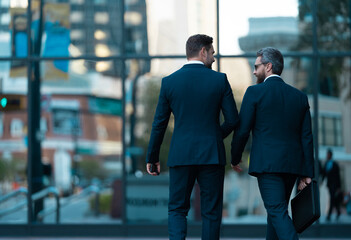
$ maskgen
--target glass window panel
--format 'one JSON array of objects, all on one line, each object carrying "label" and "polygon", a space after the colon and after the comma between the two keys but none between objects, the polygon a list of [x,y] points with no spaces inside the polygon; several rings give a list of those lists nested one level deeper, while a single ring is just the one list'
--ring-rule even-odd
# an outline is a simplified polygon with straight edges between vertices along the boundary
[{"label": "glass window panel", "polygon": [[[351,137],[349,133],[351,128],[351,116],[350,112],[351,108],[351,89],[350,78],[351,74],[350,70],[351,62],[349,57],[345,58],[341,57],[339,58],[320,58],[318,62],[319,66],[318,79],[319,88],[318,105],[320,116],[324,118],[323,133],[322,132],[324,141],[319,150],[319,155],[322,159],[325,158],[325,151],[327,147],[332,147],[334,160],[338,162],[349,162],[351,158]],[[322,212],[321,223],[325,220],[329,204],[327,200],[329,198],[328,189],[323,185],[321,188],[321,214]],[[343,187],[344,186],[349,184],[351,180],[348,174],[344,174],[341,179]],[[350,170],[348,164],[344,164],[346,173]]]},{"label": "glass window panel", "polygon": [[[84,21],[84,13],[81,11],[71,11],[70,19],[71,23],[79,23]],[[72,30],[71,33],[72,35],[72,32],[75,30]]]},{"label": "glass window panel", "polygon": [[[0,137],[4,136],[3,135],[4,129],[3,117],[3,115],[1,112],[0,117]],[[0,102],[2,99],[1,97]]]},{"label": "glass window panel", "polygon": [[336,121],[335,123],[336,127],[335,131],[336,129],[336,145],[338,146],[342,146],[343,144],[343,137],[342,126],[342,122],[340,118],[336,118],[335,121]]},{"label": "glass window panel", "polygon": [[9,7],[10,5],[10,0],[3,0],[5,1],[1,1],[0,4],[1,7]]},{"label": "glass window panel", "polygon": [[318,131],[319,145],[325,145],[325,139],[324,141],[325,135],[323,130],[324,128],[324,122],[322,117],[319,117],[318,120],[318,129],[319,127]]},{"label": "glass window panel", "polygon": [[[148,44],[150,55],[166,55],[170,54],[185,55],[185,43],[189,36],[199,33],[206,34],[214,38],[214,46],[217,46],[216,39],[216,0],[150,0],[147,3]],[[131,3],[135,1],[127,1]]]},{"label": "glass window panel", "polygon": [[148,24],[146,12],[146,0],[137,0],[135,1],[125,1],[125,11],[124,15],[125,27],[125,43],[126,53],[137,54],[149,54],[149,50],[148,45],[149,45],[148,38],[147,24]]},{"label": "glass window panel", "polygon": [[[28,219],[27,212],[27,161],[27,149],[28,145],[27,136],[28,123],[27,106],[27,80],[25,76],[19,77],[12,77],[10,71],[12,70],[10,62],[0,62],[1,75],[0,80],[0,167],[0,224],[26,224]],[[13,196],[5,200],[9,195]]]},{"label": "glass window panel", "polygon": [[[253,69],[256,58],[223,58],[220,60],[221,64],[221,71],[226,73],[229,81],[233,89],[234,93],[237,93],[241,100],[245,92],[247,87],[256,83],[256,78],[253,74]],[[310,97],[312,98],[312,85],[313,77],[311,69],[311,59],[307,58],[298,58],[284,57],[284,69],[282,75],[282,77],[286,83],[306,93]]]},{"label": "glass window panel", "polygon": [[221,58],[220,63],[221,71],[227,74],[228,80],[232,88],[236,103],[239,107],[241,105],[241,101],[248,86],[253,85],[256,81],[255,77],[253,74],[252,67],[254,64],[255,59],[251,58],[248,59],[244,58]]},{"label": "glass window panel", "polygon": [[[122,1],[76,1],[69,1],[64,3],[58,0],[54,0],[44,4],[43,10],[44,14],[44,24],[41,56],[61,56],[66,57],[71,56],[75,57],[84,55],[88,55],[102,57],[118,56],[121,52],[122,36],[121,5]],[[146,32],[146,23],[137,30]],[[105,33],[103,39],[99,34],[95,34],[97,30]],[[145,14],[146,8],[139,10]],[[135,28],[130,32],[134,35]],[[140,48],[147,47],[147,44]],[[143,38],[147,39],[145,34]]]},{"label": "glass window panel", "polygon": [[299,4],[298,0],[281,1],[277,0],[264,1],[249,0],[241,2],[239,8],[235,1],[227,0],[219,0],[220,34],[220,54],[227,54],[254,53],[259,49],[266,46],[274,46],[282,51],[291,51],[295,50],[307,51],[311,51],[311,44],[305,45],[301,43],[303,37],[311,40],[312,29],[305,29],[304,25],[301,21]]},{"label": "glass window panel", "polygon": [[319,0],[318,3],[318,11],[317,9],[318,21],[317,31],[318,37],[318,46],[320,50],[333,52],[338,51],[350,51],[351,47],[350,28],[349,21],[350,23],[350,2],[347,0],[340,0],[335,2],[331,2],[327,0]]},{"label": "glass window panel", "polygon": [[18,57],[25,57],[27,54],[27,35],[26,31],[27,25],[26,8],[18,6],[9,6],[9,3],[1,1],[0,8],[0,57],[11,57],[9,56]]},{"label": "glass window panel", "polygon": [[101,5],[106,4],[107,0],[94,0],[94,3],[97,5]]},{"label": "glass window panel", "polygon": [[71,4],[84,4],[85,2],[85,0],[70,0]]},{"label": "glass window panel", "polygon": [[329,146],[334,146],[335,144],[334,121],[334,120],[335,119],[326,117],[324,120],[325,133],[326,145]]},{"label": "glass window panel", "polygon": [[[122,63],[115,61],[96,61],[86,60],[64,61],[44,61],[40,63],[41,68],[41,120],[46,122],[46,129],[42,143],[42,161],[51,171],[44,175],[44,187],[54,186],[59,192],[61,205],[60,212],[60,224],[66,224],[70,223],[77,224],[86,223],[91,224],[114,223],[121,224],[122,200],[120,193],[122,189],[122,151],[123,147],[122,136],[123,118],[122,109],[122,80],[120,76]],[[43,223],[56,223],[56,205],[54,197],[47,197],[44,201],[43,212],[39,213]],[[99,192],[99,205],[95,204]]]},{"label": "glass window panel", "polygon": [[[61,223],[117,223],[121,223],[123,197],[126,204],[127,220],[132,223],[158,223],[166,221],[168,196],[168,169],[163,167],[160,178],[152,178],[145,173],[145,156],[162,78],[180,68],[186,61],[183,57],[151,60],[127,59],[123,65],[120,61],[77,60],[73,61],[52,60],[40,62],[41,82],[41,114],[40,123],[44,187],[53,186],[59,190],[61,205]],[[122,1],[92,0],[51,0],[44,3],[44,27],[41,56],[75,56],[90,55],[98,57],[118,56],[121,52],[123,33],[126,54],[155,55],[185,55],[185,43],[190,34],[203,33],[213,36],[215,48],[217,39],[216,0],[124,0],[124,14],[121,8]],[[239,8],[231,0],[219,0],[220,49],[214,50],[224,55],[229,54],[253,53],[265,46],[275,46],[283,52],[310,52],[312,48],[312,12],[313,0],[292,0],[286,1],[270,0],[264,3],[254,0],[241,3]],[[348,163],[351,159],[351,138],[350,131],[351,115],[350,58],[318,58],[318,73],[312,73],[312,60],[306,57],[285,57],[285,68],[282,76],[285,81],[308,95],[313,117],[319,116],[319,154],[323,159],[327,147],[333,147],[335,161],[342,162],[342,186],[351,186]],[[18,110],[0,111],[0,197],[27,185],[26,173],[27,157],[27,106]],[[223,224],[266,223],[266,216],[255,179],[245,174],[233,174],[229,166],[225,180]],[[343,0],[337,3],[320,0],[318,4],[318,46],[320,51],[337,51],[344,52],[350,50],[349,1]],[[27,1],[13,1],[5,0],[0,2],[0,57],[27,57],[26,17]],[[226,73],[231,84],[238,106],[247,87],[256,82],[251,70],[255,58],[220,58],[213,65],[214,70],[220,69]],[[7,93],[26,102],[27,90],[27,74],[26,61],[16,59],[10,62],[0,62],[0,102]],[[26,194],[21,194],[8,202],[0,202],[0,223],[27,223]],[[40,214],[43,223],[55,223],[55,201],[52,196],[44,199],[44,206]],[[189,223],[200,222],[199,190],[196,185],[192,197],[192,208],[189,214]],[[123,119],[125,119],[126,160],[127,182],[122,183],[122,133]],[[172,132],[172,117],[161,150],[161,160],[165,167]],[[325,223],[325,214],[328,208],[328,191],[325,185],[321,185],[321,223]],[[33,35],[38,36],[38,1],[32,1],[33,11]],[[313,95],[314,80],[319,81],[318,113],[314,113]],[[125,89],[126,103],[126,115],[122,117],[122,70],[126,75]],[[100,213],[96,213],[95,196],[96,185],[100,192]],[[19,204],[24,205],[18,210],[4,215],[4,211]],[[225,142],[228,159],[230,155],[230,135]],[[248,168],[248,154],[243,154],[243,167]],[[343,223],[350,221],[344,213],[339,220]],[[121,195],[124,183],[127,187],[125,196]],[[120,16],[124,16],[125,27],[123,30]]]}]

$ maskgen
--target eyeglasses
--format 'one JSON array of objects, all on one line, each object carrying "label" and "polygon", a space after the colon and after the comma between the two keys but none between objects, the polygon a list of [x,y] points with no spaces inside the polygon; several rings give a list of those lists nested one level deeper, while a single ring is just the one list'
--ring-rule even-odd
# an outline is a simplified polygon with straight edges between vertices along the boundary
[{"label": "eyeglasses", "polygon": [[257,70],[259,66],[265,64],[263,63],[259,63],[261,64],[254,65],[254,69]]}]

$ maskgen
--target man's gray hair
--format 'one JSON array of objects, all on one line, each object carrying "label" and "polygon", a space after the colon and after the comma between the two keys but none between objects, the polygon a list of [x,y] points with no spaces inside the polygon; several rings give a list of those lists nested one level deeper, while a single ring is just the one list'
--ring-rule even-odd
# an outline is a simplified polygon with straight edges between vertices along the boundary
[{"label": "man's gray hair", "polygon": [[283,57],[281,53],[278,49],[271,47],[261,48],[257,53],[257,57],[261,57],[261,62],[264,64],[266,64],[270,62],[272,65],[272,70],[273,74],[281,75],[282,72],[284,67],[284,61]]}]

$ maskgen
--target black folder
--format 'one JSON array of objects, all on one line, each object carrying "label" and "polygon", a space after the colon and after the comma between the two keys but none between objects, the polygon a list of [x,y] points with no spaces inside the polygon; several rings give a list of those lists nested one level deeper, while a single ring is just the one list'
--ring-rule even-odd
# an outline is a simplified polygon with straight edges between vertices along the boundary
[{"label": "black folder", "polygon": [[313,181],[297,194],[291,201],[292,220],[296,230],[299,233],[301,233],[307,228],[311,225],[317,220],[319,219],[320,215],[320,202],[318,184],[314,179]]}]

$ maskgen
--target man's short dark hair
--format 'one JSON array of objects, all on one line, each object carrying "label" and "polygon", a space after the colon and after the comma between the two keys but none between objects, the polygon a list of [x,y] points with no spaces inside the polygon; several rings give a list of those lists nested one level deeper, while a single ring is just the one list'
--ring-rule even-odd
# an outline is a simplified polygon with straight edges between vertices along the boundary
[{"label": "man's short dark hair", "polygon": [[187,58],[189,58],[196,57],[201,49],[204,47],[205,47],[207,51],[211,48],[213,42],[213,38],[203,34],[197,34],[188,38],[187,42],[186,43],[186,54]]},{"label": "man's short dark hair", "polygon": [[278,49],[271,47],[261,48],[257,53],[257,57],[261,57],[261,62],[264,64],[266,64],[270,62],[272,65],[272,70],[273,74],[281,75],[282,72],[284,67],[284,61],[283,57],[281,53]]},{"label": "man's short dark hair", "polygon": [[327,154],[328,154],[332,157],[333,156],[333,152],[330,148],[328,149],[327,150]]}]

